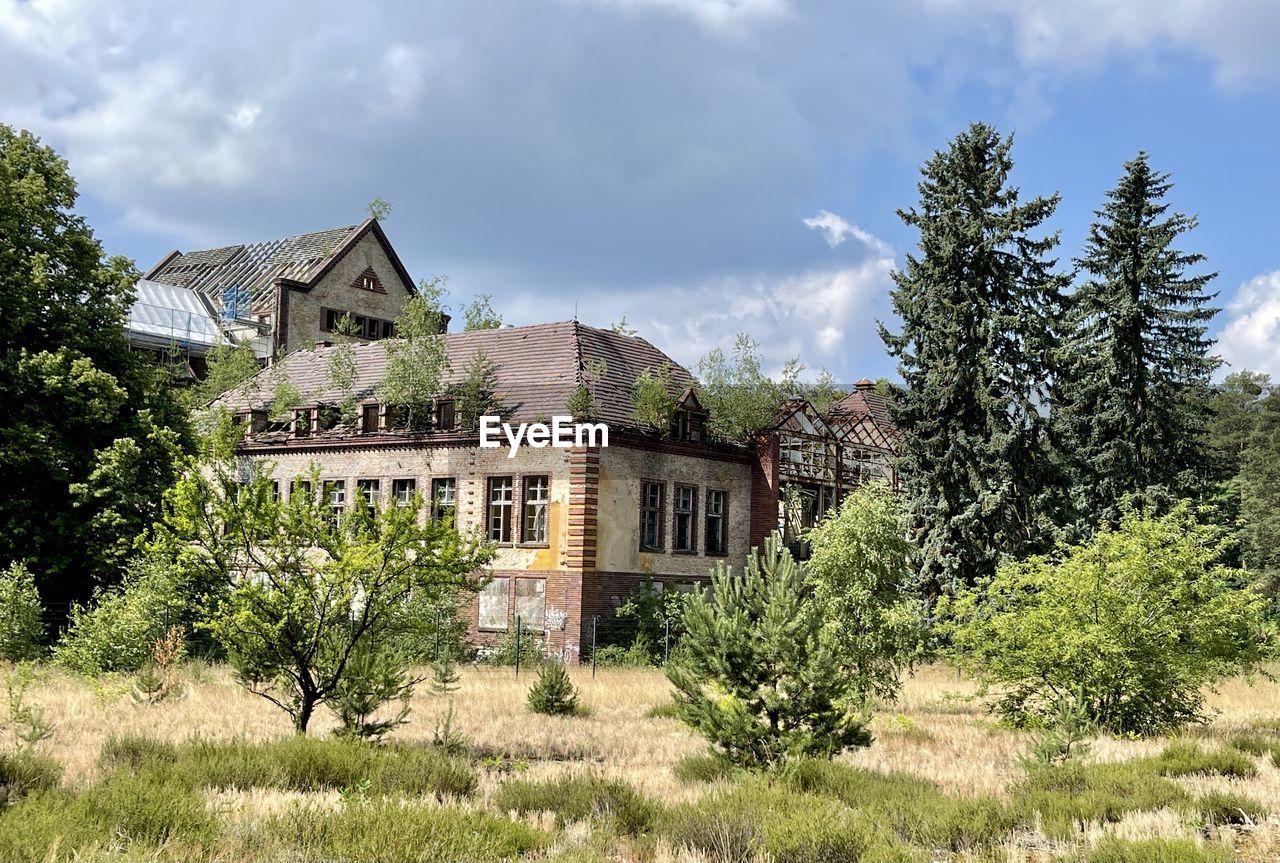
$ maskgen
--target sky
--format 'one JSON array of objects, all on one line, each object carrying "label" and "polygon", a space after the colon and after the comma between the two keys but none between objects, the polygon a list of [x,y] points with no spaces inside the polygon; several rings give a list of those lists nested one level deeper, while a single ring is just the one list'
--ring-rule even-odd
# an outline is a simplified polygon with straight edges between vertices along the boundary
[{"label": "sky", "polygon": [[921,164],[972,121],[983,120],[1014,136],[1015,181],[1024,196],[1061,194],[1050,229],[1060,232],[1059,268],[1068,271],[1104,194],[1139,149],[1175,181],[1169,203],[1201,221],[1181,248],[1206,254],[1222,310],[1213,326],[1226,370],[1248,368],[1280,375],[1280,51],[1280,4],[1271,0],[812,0],[439,0],[417,3],[174,3],[0,0],[0,122],[31,130],[66,156],[81,191],[79,206],[110,253],[128,255],[144,270],[169,251],[256,241],[359,222],[375,196],[393,205],[384,228],[414,278],[447,274],[455,312],[478,293],[488,293],[508,324],[570,319],[606,327],[622,318],[687,367],[744,331],[753,335],[770,370],[795,357],[844,381],[895,374],[877,333],[877,320],[893,326],[890,275],[917,240],[895,213],[914,204]]}]

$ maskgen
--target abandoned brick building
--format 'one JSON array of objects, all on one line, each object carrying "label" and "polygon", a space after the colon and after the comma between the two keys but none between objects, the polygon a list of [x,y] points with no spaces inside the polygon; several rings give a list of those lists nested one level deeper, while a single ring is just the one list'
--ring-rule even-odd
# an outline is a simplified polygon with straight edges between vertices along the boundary
[{"label": "abandoned brick building", "polygon": [[[865,379],[823,417],[804,401],[786,404],[775,428],[759,435],[753,446],[731,446],[707,439],[707,414],[695,395],[690,374],[646,340],[569,321],[446,335],[454,382],[480,349],[497,365],[499,402],[508,423],[541,422],[568,412],[565,404],[586,378],[594,394],[594,419],[609,425],[608,447],[522,448],[510,459],[507,448],[480,448],[478,431],[459,427],[452,399],[436,399],[430,432],[409,433],[394,429],[393,412],[376,401],[375,388],[386,368],[385,344],[375,341],[355,344],[358,410],[354,426],[334,421],[331,406],[343,397],[328,384],[326,344],[294,352],[280,366],[304,396],[288,423],[267,423],[265,380],[251,381],[222,399],[246,423],[243,457],[266,460],[282,491],[316,465],[331,506],[384,505],[421,491],[436,516],[451,508],[460,530],[479,529],[500,546],[491,580],[467,610],[473,642],[491,642],[514,627],[517,615],[527,630],[545,632],[548,647],[572,661],[590,640],[591,619],[608,616],[649,577],[670,589],[692,589],[720,559],[736,566],[774,530],[793,539],[849,488],[874,476],[893,482],[894,435],[883,396]],[[662,435],[636,427],[630,395],[637,375],[667,365],[671,370],[671,395],[679,401],[671,429]]]},{"label": "abandoned brick building", "polygon": [[248,343],[260,361],[310,344],[334,329],[339,319],[349,313],[360,337],[372,341],[390,336],[404,302],[416,288],[377,220],[371,218],[359,224],[274,240],[187,252],[171,251],[141,277],[125,331],[133,347],[158,354],[173,351],[187,361],[191,377],[203,378],[205,354],[215,345]]}]

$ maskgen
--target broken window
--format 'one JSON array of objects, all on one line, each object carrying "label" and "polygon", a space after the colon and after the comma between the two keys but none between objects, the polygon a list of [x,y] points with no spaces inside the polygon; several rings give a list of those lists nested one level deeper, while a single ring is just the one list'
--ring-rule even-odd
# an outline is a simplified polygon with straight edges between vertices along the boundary
[{"label": "broken window", "polygon": [[416,490],[416,479],[412,478],[392,479],[392,499],[396,505],[408,505],[411,501]]},{"label": "broken window", "polygon": [[641,527],[640,546],[642,550],[661,550],[663,539],[663,511],[664,483],[646,480],[642,482],[641,519]]},{"label": "broken window", "polygon": [[522,578],[515,578],[515,613],[521,619],[523,628],[542,630],[545,626],[546,598],[546,580],[542,578]]},{"label": "broken window", "polygon": [[524,517],[522,529],[522,541],[526,543],[546,544],[548,539],[549,476],[533,476],[524,478],[523,501]]},{"label": "broken window", "polygon": [[437,429],[444,431],[450,431],[454,429],[456,424],[455,403],[453,400],[441,400],[437,402]]},{"label": "broken window", "polygon": [[695,532],[696,502],[697,490],[693,487],[676,485],[674,495],[674,538],[673,551],[694,552],[696,547]]},{"label": "broken window", "polygon": [[727,553],[727,493],[722,490],[708,490],[706,496],[706,516],[705,521],[706,543],[706,553],[719,555]]},{"label": "broken window", "polygon": [[456,479],[449,477],[444,478],[436,478],[432,480],[432,517],[437,520],[454,519],[456,503]]},{"label": "broken window", "polygon": [[492,477],[487,480],[487,535],[490,540],[501,543],[510,543],[512,534],[511,527],[513,503],[513,482],[511,477]]},{"label": "broken window", "polygon": [[509,577],[495,577],[479,592],[478,628],[485,630],[506,630],[508,626],[509,606]]},{"label": "broken window", "polygon": [[376,404],[370,404],[362,406],[362,411],[361,432],[365,434],[371,434],[379,432],[379,406]]}]

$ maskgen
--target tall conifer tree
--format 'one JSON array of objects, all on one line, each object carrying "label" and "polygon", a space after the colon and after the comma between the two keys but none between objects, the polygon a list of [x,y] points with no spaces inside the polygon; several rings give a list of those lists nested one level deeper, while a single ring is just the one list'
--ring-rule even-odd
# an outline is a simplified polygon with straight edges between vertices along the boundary
[{"label": "tall conifer tree", "polygon": [[1172,244],[1197,224],[1193,217],[1168,212],[1169,175],[1154,171],[1142,151],[1124,166],[1124,174],[1098,213],[1078,265],[1086,279],[1068,299],[1054,414],[1056,437],[1069,472],[1078,530],[1089,532],[1100,523],[1117,524],[1125,502],[1149,504],[1189,495],[1206,481],[1211,468],[1205,433],[1210,403],[1210,376],[1220,362],[1212,354],[1206,326],[1217,310],[1208,305],[1215,295],[1204,290],[1215,274],[1191,275],[1186,271],[1204,261],[1203,255],[1178,251]]},{"label": "tall conifer tree", "polygon": [[905,270],[894,274],[893,304],[903,326],[896,335],[881,326],[881,334],[905,382],[896,406],[896,420],[903,432],[900,466],[905,481],[907,513],[921,554],[921,574],[927,588],[944,590],[992,574],[1000,560],[1040,549],[1047,541],[1053,480],[1046,439],[1046,385],[1054,352],[1053,333],[1065,279],[1053,272],[1057,260],[1047,257],[1057,245],[1058,235],[1032,236],[1059,203],[1056,195],[1020,202],[1018,188],[1009,185],[1011,138],[1001,138],[991,126],[975,123],[923,166],[917,208],[898,212],[905,223],[919,230],[919,255],[907,255]]}]

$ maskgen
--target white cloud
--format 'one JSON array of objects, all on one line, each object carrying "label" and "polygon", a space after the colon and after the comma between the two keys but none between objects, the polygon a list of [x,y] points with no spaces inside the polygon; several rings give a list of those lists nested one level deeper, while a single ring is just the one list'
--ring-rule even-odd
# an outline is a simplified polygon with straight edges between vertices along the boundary
[{"label": "white cloud", "polygon": [[1270,373],[1275,379],[1280,379],[1280,269],[1257,276],[1241,286],[1227,307],[1227,321],[1219,335],[1218,348],[1220,354],[1234,370],[1247,369]]},{"label": "white cloud", "polygon": [[835,248],[851,237],[857,239],[869,249],[880,256],[892,258],[892,250],[887,244],[867,231],[826,210],[820,210],[816,216],[803,219],[803,225],[824,232],[829,246]]},{"label": "white cloud", "polygon": [[651,10],[688,18],[711,30],[724,31],[784,16],[789,12],[789,3],[785,0],[592,0],[596,5],[619,8],[625,10]]}]

